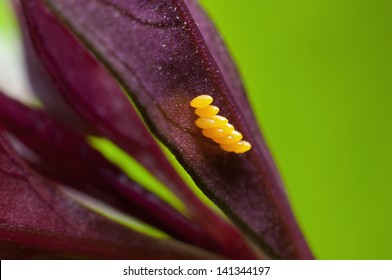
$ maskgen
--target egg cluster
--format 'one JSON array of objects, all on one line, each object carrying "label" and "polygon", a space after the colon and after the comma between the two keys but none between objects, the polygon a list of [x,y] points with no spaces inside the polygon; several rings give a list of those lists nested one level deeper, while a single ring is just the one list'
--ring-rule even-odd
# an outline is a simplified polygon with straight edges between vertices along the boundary
[{"label": "egg cluster", "polygon": [[195,114],[200,117],[194,122],[198,127],[202,129],[202,134],[206,137],[211,139],[215,142],[219,144],[222,149],[228,152],[233,152],[238,154],[246,152],[251,149],[251,145],[249,142],[242,140],[243,137],[241,133],[235,130],[234,126],[230,124],[226,118],[222,116],[218,115],[219,108],[211,104],[213,100],[212,96],[206,95],[200,95],[191,101],[190,105],[195,108]]}]

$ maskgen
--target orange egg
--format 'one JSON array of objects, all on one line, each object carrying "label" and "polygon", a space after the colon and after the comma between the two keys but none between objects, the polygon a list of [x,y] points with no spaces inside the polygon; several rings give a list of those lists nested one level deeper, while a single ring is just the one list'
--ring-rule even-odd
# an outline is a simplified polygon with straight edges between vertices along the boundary
[{"label": "orange egg", "polygon": [[225,117],[218,115],[219,108],[211,104],[214,98],[208,95],[200,95],[193,99],[190,103],[191,106],[195,108],[195,114],[200,117],[195,122],[196,126],[202,129],[202,134],[206,137],[211,139],[215,142],[219,144],[221,149],[228,152],[233,152],[237,154],[245,153],[250,150],[252,146],[248,141],[242,140],[243,136],[240,132],[236,131],[233,125],[232,126]]}]

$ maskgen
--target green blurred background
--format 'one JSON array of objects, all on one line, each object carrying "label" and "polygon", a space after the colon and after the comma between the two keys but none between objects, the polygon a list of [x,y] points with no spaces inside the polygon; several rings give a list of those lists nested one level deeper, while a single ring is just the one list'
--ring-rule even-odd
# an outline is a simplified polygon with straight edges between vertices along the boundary
[{"label": "green blurred background", "polygon": [[[201,0],[204,6],[219,28],[239,66],[257,117],[284,179],[292,205],[307,238],[317,257],[321,259],[392,259],[392,227],[391,223],[392,207],[392,150],[391,111],[392,97],[392,0],[317,0],[273,0]],[[12,41],[13,28],[8,18],[4,0],[0,0],[0,44],[6,43],[4,37]]]}]

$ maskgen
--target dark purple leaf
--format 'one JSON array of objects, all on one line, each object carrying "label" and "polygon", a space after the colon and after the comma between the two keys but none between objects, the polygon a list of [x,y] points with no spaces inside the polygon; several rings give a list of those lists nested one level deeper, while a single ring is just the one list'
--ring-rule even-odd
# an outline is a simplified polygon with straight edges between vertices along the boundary
[{"label": "dark purple leaf", "polygon": [[59,119],[71,126],[83,131],[85,131],[91,134],[96,134],[96,131],[82,120],[71,108],[65,105],[66,104],[64,98],[58,92],[57,88],[40,63],[33,49],[29,40],[24,40],[25,45],[24,47],[26,64],[29,78],[34,93],[43,104],[48,112],[49,113]]},{"label": "dark purple leaf", "polygon": [[[211,42],[215,31],[202,22],[197,23],[195,19],[206,21],[205,17],[200,15],[194,1],[168,0],[145,1],[105,0],[44,0],[101,60],[120,82],[136,104],[152,132],[173,152],[201,189],[210,198],[272,258],[313,258],[294,218],[278,173],[259,131],[239,81],[227,81],[238,77],[231,66],[223,71],[220,67],[233,64],[225,53],[215,49],[223,46]],[[188,103],[199,94],[208,94],[214,97],[214,104],[221,109],[220,114],[226,117],[254,147],[247,153],[239,155],[222,151],[216,144],[204,138],[194,123],[195,116]]]},{"label": "dark purple leaf", "polygon": [[162,230],[180,240],[214,251],[222,251],[211,238],[198,227],[156,196],[129,179],[120,169],[109,162],[97,151],[90,147],[82,135],[48,116],[41,111],[31,109],[9,98],[0,92],[0,123],[21,142],[37,154],[42,159],[48,164],[37,163],[38,167],[45,168],[44,172],[58,178],[72,187],[77,186],[81,190],[115,207],[125,211]]},{"label": "dark purple leaf", "polygon": [[58,87],[63,97],[78,114],[101,134],[111,139],[141,163],[152,173],[175,192],[184,202],[189,210],[191,218],[203,226],[204,230],[209,232],[214,238],[221,248],[226,248],[227,254],[237,258],[252,258],[254,255],[246,242],[236,229],[214,213],[201,202],[197,198],[181,179],[177,173],[170,164],[138,117],[117,83],[106,70],[73,36],[61,23],[40,5],[40,1],[23,1],[24,9],[33,43],[40,58]]},{"label": "dark purple leaf", "polygon": [[55,187],[28,169],[25,165],[17,156],[4,137],[2,129],[0,132],[0,254],[1,258],[46,258],[50,256],[107,259],[105,258],[122,259],[155,259],[159,258],[178,259],[210,258],[215,257],[194,247],[190,247],[171,241],[154,239],[133,231],[111,221],[83,207],[67,197]]}]

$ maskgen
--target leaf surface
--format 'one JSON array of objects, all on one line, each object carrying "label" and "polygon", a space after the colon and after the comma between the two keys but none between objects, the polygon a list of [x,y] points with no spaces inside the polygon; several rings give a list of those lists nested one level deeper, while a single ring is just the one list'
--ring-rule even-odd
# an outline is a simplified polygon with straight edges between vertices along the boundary
[{"label": "leaf surface", "polygon": [[[46,175],[90,195],[150,224],[178,239],[211,250],[219,250],[212,239],[196,225],[154,194],[148,191],[130,179],[117,167],[109,162],[96,150],[90,147],[83,135],[50,117],[42,111],[29,108],[6,96],[0,92],[0,124],[18,139],[24,145],[29,149],[26,159],[31,162],[34,167]],[[27,152],[21,151],[22,156]]]},{"label": "leaf surface", "polygon": [[153,239],[131,230],[113,222],[85,208],[66,196],[50,183],[33,172],[19,159],[4,137],[3,130],[0,130],[0,252],[1,258],[13,258],[17,257],[36,258],[61,257],[105,259],[155,259],[159,258],[174,259],[179,259],[209,258],[213,256],[194,247],[189,247],[179,243],[166,240]]},{"label": "leaf surface", "polygon": [[[223,47],[209,43],[203,36],[204,29],[199,28],[194,16],[195,8],[189,8],[195,2],[175,0],[137,1],[111,0],[45,0],[48,4],[114,74],[134,101],[152,131],[175,155],[205,194],[209,197],[272,258],[313,258],[294,218],[280,179],[262,137],[254,130],[257,125],[245,96],[238,87],[228,80],[230,73],[220,69],[227,56],[220,56],[221,63],[217,63],[217,52],[210,49]],[[226,117],[244,136],[254,147],[247,153],[238,155],[222,151],[216,144],[203,137],[194,123],[195,116],[188,102],[200,94],[209,94],[215,99],[214,104],[221,109],[220,114]],[[236,77],[235,72],[231,77]]]},{"label": "leaf surface", "polygon": [[58,87],[59,91],[70,106],[91,126],[101,134],[109,138],[145,166],[148,170],[176,193],[183,201],[188,208],[191,218],[203,227],[205,231],[210,233],[221,247],[225,249],[227,254],[234,258],[255,258],[254,253],[237,229],[213,212],[199,200],[182,180],[163,154],[153,138],[140,120],[117,83],[104,67],[92,56],[56,18],[43,8],[40,1],[34,0],[30,1],[22,1],[32,40],[38,55]]}]

